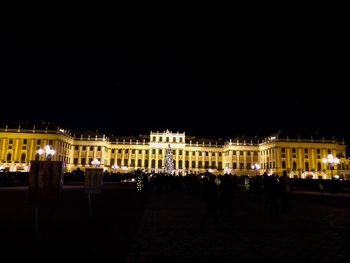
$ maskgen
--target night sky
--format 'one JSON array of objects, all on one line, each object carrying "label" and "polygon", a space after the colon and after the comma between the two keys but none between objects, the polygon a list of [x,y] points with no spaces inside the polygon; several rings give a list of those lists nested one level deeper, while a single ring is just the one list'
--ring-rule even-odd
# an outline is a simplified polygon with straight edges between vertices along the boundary
[{"label": "night sky", "polygon": [[1,35],[1,105],[0,122],[25,121],[35,122],[48,121],[70,130],[91,131],[117,135],[137,135],[159,130],[185,131],[188,135],[211,138],[233,138],[238,135],[265,136],[280,130],[286,134],[317,135],[333,136],[350,142],[350,129],[348,105],[348,96],[344,94],[349,86],[345,63],[347,58],[344,54],[345,47],[336,39],[331,43],[305,36],[270,39],[251,38],[245,41],[229,41],[217,40],[189,42],[184,41],[155,43],[147,41],[121,45],[115,39],[91,42],[91,38],[80,38],[32,36],[13,33]]}]

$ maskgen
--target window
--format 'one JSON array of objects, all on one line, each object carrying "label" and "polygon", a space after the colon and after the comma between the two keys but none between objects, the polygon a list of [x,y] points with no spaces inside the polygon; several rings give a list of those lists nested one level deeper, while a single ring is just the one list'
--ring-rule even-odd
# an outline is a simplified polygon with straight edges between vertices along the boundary
[{"label": "window", "polygon": [[211,168],[215,169],[216,167],[215,161],[212,161],[212,163]]},{"label": "window", "polygon": [[308,171],[309,171],[309,163],[307,162],[305,162],[305,170]]},{"label": "window", "polygon": [[233,169],[237,169],[237,165],[234,161],[233,165]]},{"label": "window", "polygon": [[186,156],[190,155],[189,154],[189,152],[188,151],[184,151],[186,152]]},{"label": "window", "polygon": [[114,154],[115,153],[115,149],[112,149],[111,152],[112,153]]},{"label": "window", "polygon": [[179,155],[182,155],[182,150],[179,150]]},{"label": "window", "polygon": [[233,151],[233,155],[236,155],[236,151]]},{"label": "window", "polygon": [[74,165],[78,165],[78,158],[74,158],[73,163]]},{"label": "window", "polygon": [[[250,152],[248,150],[247,155],[250,156]],[[249,167],[249,166],[248,165],[248,167]]]},{"label": "window", "polygon": [[258,152],[256,151],[254,151],[254,155],[257,156],[258,154]]},{"label": "window", "polygon": [[293,170],[296,170],[297,169],[297,165],[295,161],[294,160],[292,166],[293,164]]},{"label": "window", "polygon": [[179,138],[180,143],[182,143],[182,137]]},{"label": "window", "polygon": [[202,163],[202,161],[199,161],[198,164],[198,168],[203,168]]},{"label": "window", "polygon": [[209,167],[209,161],[205,161],[205,167],[203,168],[208,169]]},{"label": "window", "polygon": [[158,168],[162,168],[162,160],[158,160]]},{"label": "window", "polygon": [[320,149],[315,150],[317,151],[317,154],[320,154]]},{"label": "window", "polygon": [[[39,140],[41,139],[37,140],[37,145],[41,145],[41,140]],[[11,140],[13,139],[10,139],[10,145],[12,143]]]},{"label": "window", "polygon": [[152,154],[155,154],[155,149],[152,149]]},{"label": "window", "polygon": [[145,167],[148,167],[149,166],[149,162],[146,158],[145,163]]},{"label": "window", "polygon": [[139,154],[143,153],[142,152],[142,150],[139,150]]},{"label": "window", "polygon": [[331,154],[331,150],[329,148],[328,150],[328,154]]},{"label": "window", "polygon": [[121,154],[122,153],[122,149],[118,149],[118,153]]},{"label": "window", "polygon": [[133,159],[131,159],[130,165],[131,167],[135,167],[135,160]]},{"label": "window", "polygon": [[156,159],[155,161],[154,158],[151,162],[151,168],[155,168]]},{"label": "window", "polygon": [[172,151],[173,155],[177,154],[176,153],[175,150]]},{"label": "window", "polygon": [[26,159],[26,154],[24,153],[22,153],[21,158],[21,163],[25,163]]},{"label": "window", "polygon": [[87,150],[86,149],[86,146],[83,146],[83,151]]},{"label": "window", "polygon": [[185,168],[189,168],[189,161],[187,161],[189,160],[185,161]]},{"label": "window", "polygon": [[90,146],[90,151],[93,151],[93,146]]},{"label": "window", "polygon": [[127,149],[125,149],[125,154],[128,154],[129,152],[129,150]]},{"label": "window", "polygon": [[295,154],[296,152],[296,148],[292,148],[292,153]]},{"label": "window", "polygon": [[241,170],[244,169],[244,163],[240,163],[240,168]]},{"label": "window", "polygon": [[8,153],[7,156],[7,162],[10,162],[12,158],[12,157],[11,153]]},{"label": "window", "polygon": [[283,146],[281,149],[282,154],[283,153],[285,153],[285,148]]},{"label": "window", "polygon": [[162,149],[159,149],[159,153],[161,156],[162,152]]},{"label": "window", "polygon": [[321,171],[321,163],[319,161],[317,164],[317,171]]},{"label": "window", "polygon": [[26,145],[27,143],[27,139],[23,139],[23,144]]},{"label": "window", "polygon": [[150,152],[147,150],[146,149],[145,154],[148,154]]},{"label": "window", "polygon": [[121,159],[117,159],[117,164],[120,168],[121,164]]},{"label": "window", "polygon": [[132,152],[132,154],[135,154],[135,149],[133,149]]},{"label": "window", "polygon": [[124,166],[128,166],[128,159],[124,159]]},{"label": "window", "polygon": [[142,160],[140,159],[138,159],[138,165],[137,163],[138,167],[140,167],[142,166]]},{"label": "window", "polygon": [[196,168],[195,163],[195,161],[192,161],[192,168]]},{"label": "window", "polygon": [[79,148],[79,146],[77,144],[75,147],[75,150],[78,150]]},{"label": "window", "polygon": [[162,142],[162,137],[159,137],[159,142]]},{"label": "window", "polygon": [[98,151],[101,151],[101,146],[98,146]]},{"label": "window", "polygon": [[169,142],[169,137],[166,137],[166,142]]},{"label": "window", "polygon": [[154,135],[153,140],[153,142],[156,142],[156,137]]},{"label": "window", "polygon": [[174,136],[173,138],[173,142],[176,142],[176,138]]},{"label": "window", "polygon": [[308,154],[308,149],[304,149],[304,154]]},{"label": "window", "polygon": [[219,162],[218,165],[218,169],[221,170],[222,168],[222,162]]},{"label": "window", "polygon": [[7,149],[12,149],[12,145],[11,145],[7,147],[9,148]]},{"label": "window", "polygon": [[240,155],[242,156],[243,155],[243,151],[240,151]]},{"label": "window", "polygon": [[53,145],[53,140],[49,140],[49,145]]},{"label": "window", "polygon": [[219,156],[221,157],[221,152],[219,152]]},{"label": "window", "polygon": [[282,161],[282,169],[286,169],[286,162],[284,161]]},{"label": "window", "polygon": [[89,164],[90,166],[93,160],[93,158],[89,158]]},{"label": "window", "polygon": [[182,160],[179,160],[179,169],[181,169],[183,168],[182,165],[183,167]]},{"label": "window", "polygon": [[199,156],[202,156],[202,152],[199,152]]},{"label": "window", "polygon": [[205,152],[205,156],[209,156],[209,152]]},{"label": "window", "polygon": [[22,146],[22,149],[25,150],[26,150],[26,146]]},{"label": "window", "polygon": [[82,158],[81,160],[81,164],[84,165],[86,164],[86,158]]}]

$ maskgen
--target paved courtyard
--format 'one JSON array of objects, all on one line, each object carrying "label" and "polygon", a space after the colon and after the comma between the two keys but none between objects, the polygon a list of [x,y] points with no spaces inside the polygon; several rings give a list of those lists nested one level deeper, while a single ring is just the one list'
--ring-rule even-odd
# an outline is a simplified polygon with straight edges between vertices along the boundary
[{"label": "paved courtyard", "polygon": [[350,195],[338,194],[295,192],[291,200],[292,210],[285,212],[271,213],[264,201],[257,203],[251,193],[239,192],[233,201],[233,219],[224,218],[224,222],[217,227],[213,221],[208,221],[206,231],[201,232],[201,224],[205,209],[199,195],[192,195],[188,193],[165,192],[153,192],[150,196],[145,213],[139,226],[135,241],[129,254],[126,262],[270,262],[349,262],[350,254]]}]

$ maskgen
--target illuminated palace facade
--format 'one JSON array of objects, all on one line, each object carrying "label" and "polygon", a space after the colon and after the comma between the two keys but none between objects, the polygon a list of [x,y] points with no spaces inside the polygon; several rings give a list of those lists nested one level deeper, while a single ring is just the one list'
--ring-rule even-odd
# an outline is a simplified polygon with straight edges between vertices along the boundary
[{"label": "illuminated palace facade", "polygon": [[[345,152],[346,146],[344,141],[318,139],[283,138],[278,134],[265,138],[236,138],[225,141],[221,139],[215,140],[199,139],[195,137],[187,136],[183,133],[166,131],[162,132],[151,132],[147,135],[142,135],[135,137],[109,137],[96,133],[89,133],[73,134],[65,130],[49,125],[43,125],[27,127],[19,125],[15,127],[4,126],[0,128],[0,168],[12,171],[29,171],[30,160],[45,160],[44,155],[39,155],[38,150],[48,145],[57,152],[52,159],[66,162],[66,171],[72,171],[78,168],[82,170],[92,166],[91,162],[96,159],[100,161],[100,167],[111,172],[130,172],[139,169],[150,172],[163,172],[166,150],[170,145],[174,162],[175,174],[200,173],[208,170],[216,174],[222,174],[226,172],[239,175],[256,175],[266,172],[281,175],[283,170],[288,170],[291,177],[306,178],[329,178],[333,175],[342,175],[350,179],[348,172],[350,164]],[[325,163],[321,161],[331,154],[339,159],[339,164]],[[253,168],[254,164],[259,164],[260,169]]]}]

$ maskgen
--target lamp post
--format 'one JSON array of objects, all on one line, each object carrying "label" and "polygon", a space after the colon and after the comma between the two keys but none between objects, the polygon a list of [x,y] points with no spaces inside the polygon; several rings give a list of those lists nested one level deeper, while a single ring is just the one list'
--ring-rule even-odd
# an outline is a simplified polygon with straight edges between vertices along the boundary
[{"label": "lamp post", "polygon": [[256,177],[258,174],[258,172],[261,166],[257,163],[256,163],[250,167],[256,171]]},{"label": "lamp post", "polygon": [[338,164],[339,164],[340,160],[336,157],[332,157],[334,156],[332,154],[328,154],[327,158],[323,158],[322,161],[323,163],[327,164],[328,169],[332,170],[331,171],[331,178],[329,179],[333,179],[333,174],[334,166]]},{"label": "lamp post", "polygon": [[91,166],[92,164],[93,166],[98,167],[100,165],[100,161],[97,159],[95,159],[91,162]]},{"label": "lamp post", "polygon": [[46,145],[45,148],[45,150],[41,148],[36,152],[40,155],[38,156],[40,156],[45,153],[46,155],[46,159],[47,161],[51,161],[53,155],[55,154],[55,150],[51,149],[49,145]]},{"label": "lamp post", "polygon": [[112,168],[115,172],[117,169],[119,169],[119,166],[114,164],[113,163]]}]

